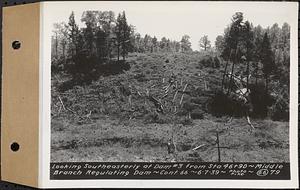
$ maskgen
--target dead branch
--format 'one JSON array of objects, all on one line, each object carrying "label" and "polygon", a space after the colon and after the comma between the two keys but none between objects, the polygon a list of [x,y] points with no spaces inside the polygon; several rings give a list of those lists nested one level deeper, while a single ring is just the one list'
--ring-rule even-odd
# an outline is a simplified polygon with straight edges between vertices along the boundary
[{"label": "dead branch", "polygon": [[65,108],[74,114],[78,115],[77,114],[77,113],[69,108]]},{"label": "dead branch", "polygon": [[62,108],[62,104],[61,106],[60,104],[58,113],[60,113]]},{"label": "dead branch", "polygon": [[62,81],[57,77],[59,76],[55,75],[54,76],[59,83]]},{"label": "dead branch", "polygon": [[174,95],[172,102],[174,103],[178,92],[178,90],[177,90]]},{"label": "dead branch", "polygon": [[168,84],[168,85],[163,87],[163,90],[167,90],[170,86],[172,84]]},{"label": "dead branch", "polygon": [[163,112],[163,106],[161,102],[154,97],[150,95],[147,96],[150,101],[153,102],[158,111],[159,112]]},{"label": "dead branch", "polygon": [[186,90],[188,83],[184,86],[182,97],[181,95],[180,104],[181,106],[183,99],[185,90]]},{"label": "dead branch", "polygon": [[251,129],[255,129],[255,128],[252,124],[250,120],[250,117],[248,115],[246,116],[248,125],[249,125],[253,128]]},{"label": "dead branch", "polygon": [[89,120],[92,112],[92,111],[89,111],[89,112],[86,116]]},{"label": "dead branch", "polygon": [[58,95],[59,100],[64,110],[66,110],[66,109],[60,96]]},{"label": "dead branch", "polygon": [[208,90],[206,80],[204,80],[204,90],[207,91]]},{"label": "dead branch", "polygon": [[194,151],[195,151],[202,147],[206,145],[207,144],[204,144],[200,145],[192,149]]}]

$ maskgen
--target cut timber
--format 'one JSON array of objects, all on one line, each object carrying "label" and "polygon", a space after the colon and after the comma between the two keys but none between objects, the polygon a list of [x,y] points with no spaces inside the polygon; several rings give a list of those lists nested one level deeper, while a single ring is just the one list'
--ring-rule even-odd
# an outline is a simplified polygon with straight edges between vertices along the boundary
[{"label": "cut timber", "polygon": [[254,130],[255,128],[252,124],[250,120],[250,117],[248,115],[246,116],[248,125],[250,125]]},{"label": "cut timber", "polygon": [[64,110],[66,110],[66,109],[60,96],[58,95],[59,100]]},{"label": "cut timber", "polygon": [[180,100],[180,106],[182,103],[183,99],[185,90],[186,90],[188,83],[184,86],[183,92],[181,93],[183,93]]},{"label": "cut timber", "polygon": [[178,92],[178,89],[175,93],[174,97],[173,98],[172,102],[175,102],[176,97]]},{"label": "cut timber", "polygon": [[200,145],[192,149],[194,151],[195,151],[202,147],[206,145],[207,144],[204,144]]}]

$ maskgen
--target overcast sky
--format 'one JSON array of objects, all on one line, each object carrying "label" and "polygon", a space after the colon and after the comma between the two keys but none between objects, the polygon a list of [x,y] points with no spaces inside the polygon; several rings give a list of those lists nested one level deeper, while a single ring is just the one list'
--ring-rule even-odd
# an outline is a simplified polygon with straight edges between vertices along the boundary
[{"label": "overcast sky", "polygon": [[198,42],[201,36],[208,35],[213,45],[217,35],[223,34],[224,29],[231,21],[232,15],[236,12],[243,12],[245,20],[249,20],[255,26],[259,24],[263,27],[271,26],[277,22],[281,27],[284,22],[288,22],[291,17],[290,11],[295,7],[295,3],[279,2],[200,2],[193,1],[187,2],[173,2],[167,1],[161,2],[157,1],[143,2],[130,1],[126,2],[109,1],[99,2],[47,2],[47,9],[51,9],[51,15],[45,15],[51,17],[51,23],[61,22],[63,21],[67,22],[71,12],[74,11],[76,20],[79,24],[82,12],[86,10],[113,11],[117,14],[124,10],[126,13],[128,23],[134,25],[137,31],[143,36],[147,34],[154,36],[160,39],[164,36],[172,40],[180,41],[182,36],[186,34],[191,37],[192,47],[195,51],[199,49]]}]

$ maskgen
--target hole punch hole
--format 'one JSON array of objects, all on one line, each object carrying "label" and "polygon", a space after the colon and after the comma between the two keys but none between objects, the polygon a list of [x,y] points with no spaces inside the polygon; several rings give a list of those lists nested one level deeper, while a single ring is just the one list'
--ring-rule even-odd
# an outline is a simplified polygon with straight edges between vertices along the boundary
[{"label": "hole punch hole", "polygon": [[18,41],[14,41],[12,44],[12,48],[16,50],[17,49],[19,49],[21,47],[21,43]]},{"label": "hole punch hole", "polygon": [[19,150],[20,146],[18,143],[15,142],[11,144],[11,147],[10,147],[13,152],[17,152]]}]

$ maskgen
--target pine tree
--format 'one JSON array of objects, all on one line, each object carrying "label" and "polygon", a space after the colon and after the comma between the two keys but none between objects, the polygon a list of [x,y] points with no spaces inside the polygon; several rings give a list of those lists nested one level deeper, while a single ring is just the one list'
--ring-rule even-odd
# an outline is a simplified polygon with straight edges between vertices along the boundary
[{"label": "pine tree", "polygon": [[231,75],[228,89],[227,94],[229,94],[231,90],[233,81],[234,68],[237,63],[240,51],[239,44],[240,40],[241,41],[243,26],[243,13],[239,12],[238,12],[234,14],[232,18],[232,22],[227,34],[225,40],[226,48],[224,49],[226,56],[228,56],[228,59],[233,61],[232,62]]},{"label": "pine tree", "polygon": [[262,68],[264,74],[266,87],[266,94],[268,93],[268,89],[269,79],[270,76],[274,71],[275,70],[274,57],[271,47],[270,41],[267,33],[265,33],[264,36],[262,44],[261,58],[261,62],[263,66],[263,70]]},{"label": "pine tree", "polygon": [[84,43],[85,48],[87,49],[91,57],[92,55],[93,57],[95,50],[94,46],[95,40],[95,33],[97,29],[95,28],[97,27],[96,14],[98,12],[94,11],[84,11],[82,16],[81,21],[85,23],[86,27],[83,29]]},{"label": "pine tree", "polygon": [[126,15],[125,16],[125,11],[123,11],[122,16],[122,38],[121,36],[122,41],[121,45],[122,47],[122,51],[121,53],[122,55],[124,61],[126,56],[127,56],[131,46],[130,39],[130,33],[131,29],[127,22]]},{"label": "pine tree", "polygon": [[117,48],[118,56],[118,60],[119,62],[120,53],[122,56],[124,61],[132,45],[131,44],[130,37],[131,33],[131,29],[127,22],[125,13],[123,10],[122,14],[119,14],[117,18],[116,27],[115,33],[116,33]]},{"label": "pine tree", "polygon": [[209,36],[205,35],[204,36],[200,38],[199,43],[200,49],[203,48],[204,50],[205,51],[211,47],[211,43],[209,39],[208,41],[208,37]]},{"label": "pine tree", "polygon": [[258,78],[259,64],[261,57],[260,58],[262,48],[263,34],[263,28],[259,25],[255,27],[254,27],[253,31],[254,37],[254,46],[253,59],[254,63],[255,79],[255,83],[257,86],[258,82]]},{"label": "pine tree", "polygon": [[75,58],[73,57],[79,52],[79,48],[80,44],[79,41],[80,35],[80,31],[78,26],[75,21],[75,19],[74,12],[72,12],[69,18],[68,27],[69,46],[69,50],[71,55],[71,58]]},{"label": "pine tree", "polygon": [[157,44],[158,42],[156,37],[154,36],[152,39],[152,50],[153,52],[157,52]]},{"label": "pine tree", "polygon": [[190,36],[186,35],[184,35],[181,40],[181,47],[183,52],[187,52],[192,51],[191,47]]},{"label": "pine tree", "polygon": [[249,89],[249,84],[250,66],[250,61],[252,61],[253,53],[253,46],[254,48],[253,39],[254,38],[253,31],[252,27],[253,28],[249,22],[250,21],[246,21],[244,26],[244,30],[243,35],[245,43],[246,53],[247,68],[246,72],[247,76],[247,89]]}]

